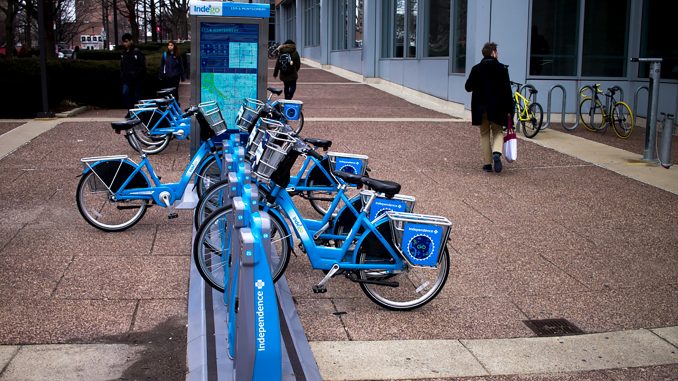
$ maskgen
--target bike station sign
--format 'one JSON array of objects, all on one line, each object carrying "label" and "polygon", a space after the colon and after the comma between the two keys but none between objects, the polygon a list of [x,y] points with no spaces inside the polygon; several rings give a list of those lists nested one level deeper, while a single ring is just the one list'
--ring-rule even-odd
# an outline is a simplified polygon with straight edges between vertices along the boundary
[{"label": "bike station sign", "polygon": [[[261,99],[265,97],[267,78],[267,47],[268,19],[270,12],[270,4],[203,1],[190,1],[189,6],[192,32],[191,49],[191,80],[192,86],[191,103],[200,103],[212,101],[217,102],[229,129],[236,129],[235,120],[243,98]],[[199,145],[199,136],[196,131],[191,138],[191,151]]]}]

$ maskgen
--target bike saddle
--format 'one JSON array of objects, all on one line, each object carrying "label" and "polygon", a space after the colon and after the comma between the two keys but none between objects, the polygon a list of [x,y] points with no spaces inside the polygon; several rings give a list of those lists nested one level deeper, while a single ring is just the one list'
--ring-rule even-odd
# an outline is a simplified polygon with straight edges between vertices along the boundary
[{"label": "bike saddle", "polygon": [[112,128],[113,128],[118,135],[121,131],[130,129],[139,124],[142,122],[140,119],[131,119],[133,120],[120,121],[111,123]]},{"label": "bike saddle", "polygon": [[176,89],[174,88],[165,88],[158,91],[157,90],[157,95],[160,96],[165,97],[171,94]]},{"label": "bike saddle", "polygon": [[395,182],[383,180],[379,180],[367,177],[362,177],[362,184],[369,186],[373,190],[377,192],[384,193],[387,198],[391,198],[400,191],[401,185]]},{"label": "bike saddle", "polygon": [[267,90],[276,95],[279,95],[284,91],[279,89],[271,87],[268,87]]},{"label": "bike saddle", "polygon": [[317,148],[322,148],[326,150],[331,147],[332,143],[332,141],[323,139],[311,138],[304,138],[303,141],[307,143],[312,145]]}]

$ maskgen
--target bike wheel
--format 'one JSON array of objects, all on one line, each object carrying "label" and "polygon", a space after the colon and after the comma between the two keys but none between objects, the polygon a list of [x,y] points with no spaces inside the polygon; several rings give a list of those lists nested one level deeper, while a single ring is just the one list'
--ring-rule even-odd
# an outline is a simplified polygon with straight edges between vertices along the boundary
[{"label": "bike wheel", "polygon": [[227,197],[230,183],[226,180],[222,180],[214,184],[202,194],[194,211],[194,225],[197,230],[207,218],[218,209],[227,205],[228,200]]},{"label": "bike wheel", "polygon": [[579,116],[581,122],[587,130],[594,132],[601,132],[603,128],[604,120],[602,113],[603,111],[602,104],[596,100],[594,107],[593,99],[589,98],[581,100],[579,107]]},{"label": "bike wheel", "polygon": [[141,126],[138,131],[136,128],[133,133],[138,141],[143,152],[150,155],[159,153],[163,151],[169,144],[171,139],[171,135],[155,136],[148,135],[148,130],[145,134],[141,129],[145,130],[145,127]]},{"label": "bike wheel", "polygon": [[[197,231],[193,245],[193,251],[194,261],[201,276],[212,287],[223,292],[228,278],[228,273],[232,260],[230,253],[231,237],[228,236],[228,223],[232,210],[231,206],[227,206],[216,211],[206,219]],[[271,221],[271,240],[273,251],[268,259],[272,277],[275,282],[282,276],[289,262],[291,250],[284,223],[274,214],[269,214]]]},{"label": "bike wheel", "polygon": [[[449,254],[446,246],[439,256],[437,267],[433,268],[416,267],[407,265],[403,271],[399,272],[380,270],[361,270],[358,275],[360,280],[365,281],[360,283],[360,287],[367,297],[375,303],[387,309],[404,311],[416,309],[426,304],[436,297],[442,289],[448,277],[450,266]],[[358,264],[391,264],[395,262],[384,246],[383,246],[372,233],[360,245],[358,256]],[[389,224],[387,220],[377,228],[388,242],[392,242]],[[397,286],[384,284],[396,282]],[[384,282],[379,284],[374,282]]]},{"label": "bike wheel", "polygon": [[296,134],[300,134],[303,128],[304,122],[304,117],[303,112],[300,112],[299,117],[297,120],[288,120],[287,123],[295,132]]},{"label": "bike wheel", "polygon": [[616,102],[612,111],[612,124],[615,132],[618,137],[623,139],[627,139],[633,131],[634,125],[634,119],[630,107],[624,102]]},{"label": "bike wheel", "polygon": [[523,133],[525,137],[530,138],[534,138],[539,132],[541,128],[543,120],[543,111],[542,106],[538,103],[531,103],[528,108],[528,114],[529,120],[525,122],[521,122],[523,129]]},{"label": "bike wheel", "polygon": [[220,163],[216,159],[215,155],[219,154],[218,152],[207,157],[204,164],[200,169],[196,176],[195,180],[197,191],[198,196],[202,196],[202,194],[214,184],[221,181],[221,172]]},{"label": "bike wheel", "polygon": [[[118,189],[120,184],[113,184],[116,176],[102,173],[98,174],[91,170],[81,178],[76,191],[76,202],[79,212],[89,224],[101,230],[109,232],[121,231],[129,228],[138,222],[144,215],[147,207],[146,201],[142,200],[117,201],[113,200],[113,192]],[[120,178],[126,179],[127,177],[120,173]],[[126,172],[121,169],[129,166],[122,166],[119,171]]]}]

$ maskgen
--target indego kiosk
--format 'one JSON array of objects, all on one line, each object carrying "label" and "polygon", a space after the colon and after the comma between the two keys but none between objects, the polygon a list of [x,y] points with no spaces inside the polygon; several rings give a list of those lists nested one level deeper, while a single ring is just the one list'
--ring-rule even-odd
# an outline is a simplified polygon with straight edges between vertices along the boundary
[{"label": "indego kiosk", "polygon": [[[195,104],[210,101],[217,101],[229,129],[237,129],[235,122],[237,112],[244,98],[264,99],[266,94],[267,74],[267,53],[268,19],[270,15],[270,4],[200,1],[192,1],[188,4],[191,23],[191,79],[192,85],[191,102]],[[199,128],[193,120],[191,131],[191,153],[196,152],[200,144]]]}]

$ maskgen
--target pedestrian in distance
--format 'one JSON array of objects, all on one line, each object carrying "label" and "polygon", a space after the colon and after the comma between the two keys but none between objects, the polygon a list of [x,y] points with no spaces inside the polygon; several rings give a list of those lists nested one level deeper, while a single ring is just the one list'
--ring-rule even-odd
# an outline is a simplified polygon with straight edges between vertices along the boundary
[{"label": "pedestrian in distance", "polygon": [[498,61],[497,43],[487,42],[482,49],[483,59],[472,68],[465,85],[466,92],[472,92],[471,108],[472,112],[472,125],[480,127],[480,140],[483,163],[482,169],[486,172],[502,172],[503,128],[513,116],[513,101],[508,70],[507,66]]},{"label": "pedestrian in distance", "polygon": [[180,55],[179,48],[174,41],[168,41],[167,50],[163,53],[159,70],[159,78],[161,81],[162,88],[174,88],[172,93],[178,104],[179,98],[178,91],[180,82],[185,80],[184,66]]},{"label": "pedestrian in distance", "polygon": [[79,46],[75,46],[71,55],[71,59],[76,60],[78,58],[79,50],[80,50]]},{"label": "pedestrian in distance", "polygon": [[298,73],[301,65],[299,53],[297,51],[295,42],[291,40],[288,40],[278,48],[279,53],[274,70],[273,76],[277,78],[280,73],[280,79],[284,85],[284,96],[286,100],[292,99],[296,90],[296,86],[298,78]]},{"label": "pedestrian in distance", "polygon": [[122,85],[123,106],[128,109],[133,108],[135,103],[141,98],[141,89],[146,70],[146,63],[144,54],[139,49],[135,47],[130,33],[125,33],[122,37],[122,43],[123,49],[121,55],[120,65]]}]

